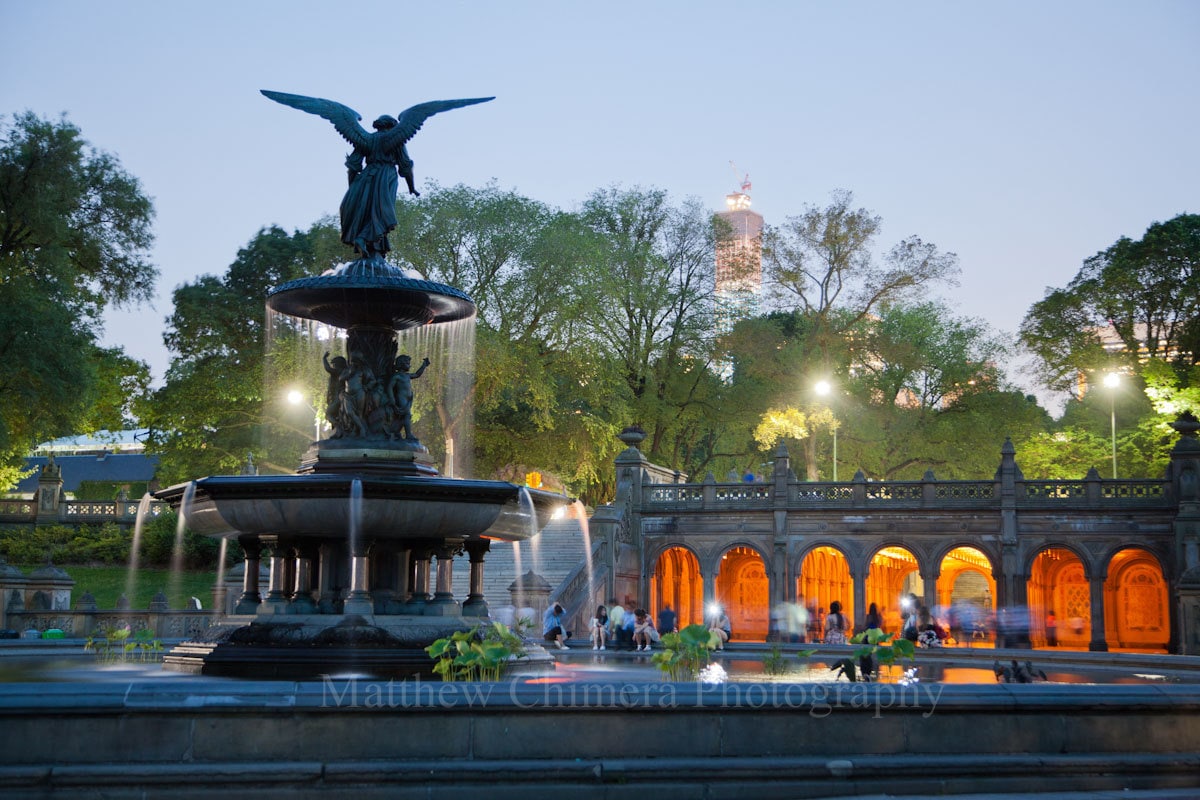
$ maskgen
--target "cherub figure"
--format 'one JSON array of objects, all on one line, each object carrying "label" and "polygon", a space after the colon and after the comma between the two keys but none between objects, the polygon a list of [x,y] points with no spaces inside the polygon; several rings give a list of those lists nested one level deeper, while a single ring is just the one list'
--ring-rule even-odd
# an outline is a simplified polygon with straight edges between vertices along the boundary
[{"label": "cherub figure", "polygon": [[374,379],[368,368],[363,365],[361,353],[351,352],[347,368],[339,376],[342,383],[340,415],[344,426],[344,432],[360,437],[367,435],[367,426],[363,416],[367,395],[367,384]]},{"label": "cherub figure", "polygon": [[409,355],[399,355],[395,361],[395,371],[390,382],[390,391],[394,405],[393,430],[407,440],[415,439],[411,431],[411,410],[413,398],[412,379],[420,378],[430,363],[429,357],[424,358],[420,367],[410,375],[411,359]]},{"label": "cherub figure", "polygon": [[343,380],[341,376],[347,369],[348,365],[346,359],[340,355],[330,359],[328,350],[323,356],[324,369],[329,374],[325,402],[325,416],[330,423],[334,431],[331,438],[339,438],[343,435],[344,425],[341,415]]}]

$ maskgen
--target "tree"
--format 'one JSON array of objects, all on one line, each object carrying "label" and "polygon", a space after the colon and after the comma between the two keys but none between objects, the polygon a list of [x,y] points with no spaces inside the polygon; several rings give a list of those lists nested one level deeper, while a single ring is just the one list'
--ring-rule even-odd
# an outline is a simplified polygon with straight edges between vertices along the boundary
[{"label": "tree", "polygon": [[707,415],[718,384],[709,368],[713,360],[713,322],[711,297],[714,277],[716,244],[723,228],[694,199],[673,207],[665,190],[612,188],[595,192],[583,203],[582,219],[603,241],[603,250],[583,279],[581,290],[588,302],[582,321],[600,356],[616,365],[618,384],[608,387],[626,398],[633,416],[649,433],[645,447],[650,457],[679,467],[683,444],[696,433],[696,414]]},{"label": "tree", "polygon": [[827,207],[807,206],[800,216],[786,218],[784,225],[765,229],[763,245],[764,278],[778,306],[797,309],[812,320],[811,346],[815,357],[822,361],[851,328],[868,318],[880,305],[905,301],[933,283],[952,280],[957,272],[957,257],[951,253],[940,253],[936,247],[913,236],[894,245],[878,264],[872,250],[882,219],[863,208],[853,209],[853,193],[838,189]]},{"label": "tree", "polygon": [[[1080,376],[1120,364],[1134,370],[1142,357],[1155,357],[1186,367],[1200,360],[1200,317],[1195,310],[1200,302],[1200,215],[1182,214],[1170,220],[1151,224],[1140,241],[1123,237],[1108,248],[1085,260],[1079,272],[1066,288],[1048,290],[1045,297],[1030,309],[1020,327],[1021,341],[1037,356],[1041,381],[1051,389],[1073,390]],[[1104,347],[1099,335],[1110,329],[1124,346],[1122,351],[1114,354]]]},{"label": "tree", "polygon": [[[1046,413],[1017,392],[1007,389],[996,363],[1006,351],[1004,341],[979,321],[956,317],[938,303],[888,304],[849,330],[843,339],[830,342],[831,366],[820,374],[812,368],[811,346],[805,341],[820,324],[802,311],[778,312],[739,324],[728,339],[736,366],[732,391],[756,416],[753,435],[763,457],[780,437],[795,440],[790,448],[809,480],[818,480],[832,462],[832,431],[838,429],[839,462],[877,479],[917,479],[931,468],[940,478],[979,477],[994,471],[998,434],[1022,437],[1046,427]],[[821,398],[814,390],[818,377],[832,383],[835,393]]]},{"label": "tree", "polygon": [[[476,356],[472,364],[436,363],[417,398],[416,415],[431,411],[433,418],[423,434],[432,452],[441,456],[444,441],[453,439],[459,463],[471,441],[470,422],[475,421],[475,474],[524,474],[522,463],[557,475],[584,495],[608,473],[602,455],[613,450],[617,428],[593,411],[603,385],[604,362],[586,356],[592,348],[581,331],[582,276],[597,249],[596,236],[575,216],[494,186],[477,189],[463,186],[435,187],[418,199],[404,198],[398,205],[399,235],[395,236],[395,256],[431,279],[464,289],[476,302],[479,316],[470,322]],[[453,386],[457,372],[466,372],[462,391]],[[455,474],[468,474],[460,462]]]},{"label": "tree", "polygon": [[101,347],[102,313],[108,306],[129,307],[150,299],[158,273],[148,260],[153,210],[137,179],[125,172],[116,157],[90,147],[76,127],[64,119],[52,123],[26,111],[7,123],[0,119],[0,352],[5,368],[0,387],[0,483],[11,485],[17,475],[16,466],[39,440],[106,427],[119,428],[129,420],[131,392],[141,391],[149,381],[148,367],[115,349]]},{"label": "tree", "polygon": [[313,336],[308,324],[280,315],[265,315],[264,302],[270,289],[285,282],[328,269],[344,251],[337,243],[338,230],[327,220],[290,234],[277,227],[261,229],[222,276],[205,275],[174,290],[174,308],[163,340],[174,355],[163,387],[138,408],[142,421],[152,428],[148,449],[162,455],[160,474],[165,482],[177,482],[210,474],[237,473],[251,454],[261,469],[278,472],[294,471],[302,450],[312,440],[312,417],[284,405],[285,385],[299,385],[312,400],[323,395],[324,382],[320,377],[320,350],[330,344]]}]

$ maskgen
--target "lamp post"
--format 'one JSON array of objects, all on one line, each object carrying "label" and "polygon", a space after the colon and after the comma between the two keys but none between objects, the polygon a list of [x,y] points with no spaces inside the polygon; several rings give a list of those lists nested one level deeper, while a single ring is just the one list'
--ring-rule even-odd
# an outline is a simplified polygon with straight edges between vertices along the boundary
[{"label": "lamp post", "polygon": [[306,400],[305,396],[301,391],[293,389],[288,392],[287,399],[292,405],[305,405],[314,415],[314,429],[315,441],[320,441],[320,437],[321,422],[319,412]]},{"label": "lamp post", "polygon": [[1115,373],[1108,373],[1103,380],[1104,385],[1109,389],[1110,401],[1110,412],[1111,430],[1112,474],[1113,479],[1117,479],[1117,456],[1116,433],[1115,408],[1115,398],[1116,388],[1120,382],[1119,376]]},{"label": "lamp post", "polygon": [[[832,470],[834,483],[838,481],[838,471],[837,464],[838,460],[837,451],[837,425],[835,419],[832,426],[833,440],[833,468]],[[819,396],[826,397],[832,393],[832,386],[829,381],[821,380],[813,387]]]}]

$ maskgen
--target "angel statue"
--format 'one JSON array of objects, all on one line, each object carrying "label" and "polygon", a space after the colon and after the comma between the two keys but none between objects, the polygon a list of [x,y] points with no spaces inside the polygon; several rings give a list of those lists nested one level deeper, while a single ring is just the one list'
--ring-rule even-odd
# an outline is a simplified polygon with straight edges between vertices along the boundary
[{"label": "angel statue", "polygon": [[406,145],[429,117],[440,112],[489,101],[494,97],[434,101],[418,104],[402,112],[397,119],[386,114],[373,122],[374,133],[369,132],[360,125],[361,115],[348,107],[334,101],[266,90],[261,90],[265,96],[280,103],[317,115],[333,123],[334,127],[354,148],[346,160],[350,184],[340,206],[342,242],[353,247],[360,258],[369,259],[387,252],[390,248],[387,235],[397,224],[395,206],[398,190],[398,174],[405,177],[409,193],[420,196],[414,186],[413,162],[408,156]]}]

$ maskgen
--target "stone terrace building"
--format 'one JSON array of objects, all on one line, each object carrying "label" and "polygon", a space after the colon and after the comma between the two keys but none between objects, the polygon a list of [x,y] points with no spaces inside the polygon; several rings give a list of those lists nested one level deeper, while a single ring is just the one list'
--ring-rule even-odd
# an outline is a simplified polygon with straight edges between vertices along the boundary
[{"label": "stone terrace building", "polygon": [[[939,481],[929,472],[921,481],[867,481],[861,473],[846,483],[804,482],[794,476],[785,447],[778,448],[770,481],[753,483],[686,482],[685,476],[650,463],[637,448],[644,435],[630,428],[620,437],[629,447],[616,458],[617,502],[597,510],[591,522],[596,578],[587,590],[561,600],[571,608],[592,608],[614,596],[656,611],[668,602],[679,614],[681,625],[702,620],[709,603],[722,603],[731,617],[735,639],[764,641],[773,631],[771,612],[789,602],[826,610],[835,599],[860,630],[869,604],[876,603],[889,630],[899,630],[901,597],[913,592],[925,606],[961,620],[992,618],[1009,646],[1064,646],[1101,651],[1115,648],[1200,653],[1200,440],[1200,422],[1187,413],[1172,425],[1180,434],[1165,478],[1158,480],[1106,480],[1093,469],[1080,481],[1029,480],[1020,472],[1012,442],[1005,440],[995,478],[982,481]],[[959,637],[973,635],[972,626],[963,620]],[[1046,628],[1050,614],[1057,620],[1057,632]]]}]

